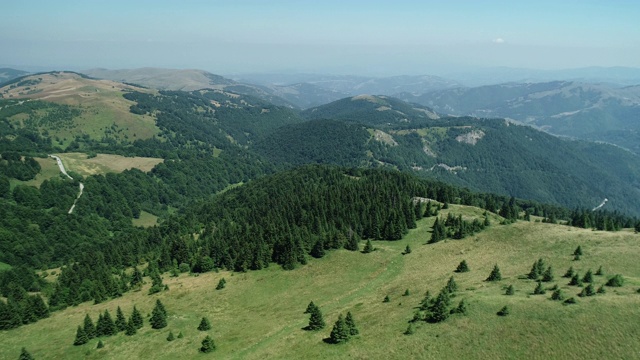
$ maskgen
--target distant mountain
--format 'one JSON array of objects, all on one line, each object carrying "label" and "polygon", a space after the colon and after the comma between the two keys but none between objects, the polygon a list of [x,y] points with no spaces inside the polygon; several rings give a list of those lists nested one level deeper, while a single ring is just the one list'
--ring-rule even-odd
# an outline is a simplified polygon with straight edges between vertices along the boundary
[{"label": "distant mountain", "polygon": [[368,95],[360,95],[352,97],[346,98],[324,105],[306,110],[301,113],[306,119],[332,119],[352,121],[361,123],[367,125],[372,125],[389,126],[401,123],[409,123],[413,122],[439,118],[438,114],[429,108],[415,104],[411,104],[392,97]]},{"label": "distant mountain", "polygon": [[455,115],[467,115],[479,117],[499,117],[512,119],[541,128],[551,133],[561,135],[591,140],[609,142],[631,150],[640,154],[640,124],[637,120],[640,116],[640,86],[616,87],[603,84],[593,84],[563,81],[544,83],[512,83],[471,88],[462,88],[430,92],[419,96],[405,94],[401,96],[404,100],[416,102],[431,107],[437,112]]},{"label": "distant mountain", "polygon": [[104,69],[89,69],[82,72],[93,77],[140,85],[151,88],[161,90],[170,90],[191,91],[203,89],[223,90],[256,97],[276,105],[282,105],[292,107],[297,106],[277,96],[267,87],[250,84],[242,83],[214,74],[202,70],[188,69],[184,70],[176,69],[144,68],[137,69],[112,70]]},{"label": "distant mountain", "polygon": [[[371,94],[392,96],[396,94],[406,92],[416,94],[420,94],[431,91],[460,87],[460,83],[439,77],[426,75],[415,76],[372,77],[341,75],[291,74],[250,74],[234,77],[239,81],[256,83],[271,88],[282,97],[296,104],[303,109],[313,106],[324,104],[349,96],[353,96],[361,94]],[[295,98],[288,98],[288,93],[296,94]]]},{"label": "distant mountain", "polygon": [[450,73],[443,76],[459,82],[467,86],[472,86],[495,85],[510,82],[545,82],[561,80],[595,83],[606,83],[617,84],[621,86],[635,85],[640,84],[640,68],[620,67],[591,67],[570,69],[554,70],[525,69],[521,68],[498,67],[492,67],[490,68],[478,69],[470,71]]},{"label": "distant mountain", "polygon": [[14,79],[28,74],[28,72],[20,70],[18,70],[10,68],[0,68],[0,85],[6,82]]},{"label": "distant mountain", "polygon": [[632,214],[640,215],[640,207],[635,200],[640,193],[640,157],[613,146],[582,141],[564,140],[528,126],[522,126],[500,119],[481,119],[466,117],[432,119],[410,104],[386,97],[364,96],[344,99],[302,112],[309,119],[326,119],[285,126],[256,143],[255,150],[274,161],[299,165],[305,163],[333,163],[348,166],[389,167],[475,189],[568,206],[594,207],[605,198],[609,199],[607,206]]}]

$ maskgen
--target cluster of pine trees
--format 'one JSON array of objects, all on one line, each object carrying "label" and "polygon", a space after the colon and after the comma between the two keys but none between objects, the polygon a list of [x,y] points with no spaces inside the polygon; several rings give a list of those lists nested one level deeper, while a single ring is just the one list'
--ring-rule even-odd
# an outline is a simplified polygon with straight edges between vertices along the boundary
[{"label": "cluster of pine trees", "polygon": [[462,215],[456,216],[449,212],[446,219],[436,218],[436,219],[432,228],[432,234],[428,243],[436,243],[447,238],[458,239],[462,239],[485,229],[486,226],[491,225],[487,214],[485,212],[485,217],[483,222],[480,222],[476,217],[470,222],[462,219]]}]

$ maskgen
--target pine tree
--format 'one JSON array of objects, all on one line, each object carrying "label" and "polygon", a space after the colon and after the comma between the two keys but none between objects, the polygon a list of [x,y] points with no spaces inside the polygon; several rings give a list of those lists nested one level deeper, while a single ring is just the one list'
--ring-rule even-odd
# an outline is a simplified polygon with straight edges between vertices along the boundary
[{"label": "pine tree", "polygon": [[467,305],[463,298],[459,303],[456,309],[455,308],[455,313],[466,315],[468,310],[467,309]]},{"label": "pine tree", "polygon": [[387,294],[383,300],[384,303],[386,303],[390,302],[390,298]]},{"label": "pine tree", "polygon": [[304,314],[311,313],[317,306],[313,303],[315,302],[311,301],[310,302],[307,307],[304,313]]},{"label": "pine tree", "polygon": [[568,285],[577,286],[582,286],[583,283],[581,279],[580,278],[579,273],[576,272],[572,277]]},{"label": "pine tree", "polygon": [[457,267],[455,271],[456,272],[461,273],[465,272],[469,272],[470,270],[466,261],[467,260],[462,260]]},{"label": "pine tree", "polygon": [[363,253],[370,253],[374,251],[374,248],[371,242],[371,240],[367,240],[366,244],[363,250]]},{"label": "pine tree", "polygon": [[509,286],[506,290],[505,295],[514,295],[515,291],[513,285],[509,285]]},{"label": "pine tree", "polygon": [[574,251],[573,255],[576,256],[582,256],[583,254],[581,247],[582,246],[578,246]]},{"label": "pine tree", "polygon": [[34,360],[34,357],[25,349],[27,348],[22,347],[21,352],[21,353],[18,360]]},{"label": "pine tree", "polygon": [[315,243],[310,253],[311,256],[315,258],[321,258],[325,255],[324,242],[322,238],[319,238]]},{"label": "pine tree", "polygon": [[118,332],[123,331],[125,330],[127,325],[127,321],[119,305],[117,308],[117,312],[115,324]]},{"label": "pine tree", "polygon": [[343,343],[349,340],[350,336],[350,332],[346,324],[342,314],[340,314],[338,319],[334,325],[330,334],[330,342],[336,344]]},{"label": "pine tree", "polygon": [[158,299],[154,308],[152,312],[152,315],[150,319],[151,327],[154,329],[159,329],[163,328],[167,326],[167,313],[159,299]]},{"label": "pine tree", "polygon": [[535,262],[534,262],[530,271],[527,277],[532,280],[538,280],[538,279],[542,274],[544,270],[544,260],[540,259]]},{"label": "pine tree", "polygon": [[130,319],[131,323],[132,322],[136,329],[138,329],[142,328],[144,323],[143,318],[141,314],[137,309],[135,305],[134,305]]},{"label": "pine tree", "polygon": [[455,281],[453,276],[451,276],[447,283],[445,287],[446,291],[450,294],[453,294],[456,290],[457,292],[457,285]]},{"label": "pine tree", "polygon": [[103,316],[100,312],[98,319],[96,323],[96,337],[105,336],[105,328]]},{"label": "pine tree", "polygon": [[134,321],[133,316],[131,316],[128,321],[126,327],[125,331],[125,335],[130,336],[135,335],[137,331],[137,327]]},{"label": "pine tree", "polygon": [[600,276],[604,275],[604,273],[601,265],[596,272],[595,275]]},{"label": "pine tree", "polygon": [[82,327],[78,325],[76,336],[73,345],[76,346],[82,345],[87,343],[89,340],[86,333]]},{"label": "pine tree", "polygon": [[619,274],[617,274],[615,275],[607,281],[606,286],[615,287],[619,287],[623,286],[624,281],[623,277]]},{"label": "pine tree", "polygon": [[103,320],[103,326],[102,335],[107,336],[115,335],[117,333],[117,329],[115,324],[110,315],[109,311],[105,309],[105,311],[102,318]]},{"label": "pine tree", "polygon": [[90,316],[87,313],[84,319],[84,327],[83,329],[88,339],[92,339],[96,337],[96,328],[93,323]]},{"label": "pine tree", "polygon": [[183,338],[184,336],[182,332],[180,331],[177,337],[179,339]]},{"label": "pine tree", "polygon": [[596,294],[593,284],[589,283],[586,287],[582,289],[582,290],[578,296],[583,297],[588,296],[592,296]]},{"label": "pine tree", "polygon": [[200,331],[206,331],[211,329],[211,325],[209,320],[205,317],[203,317],[198,327],[196,328]]},{"label": "pine tree", "polygon": [[410,294],[410,290],[408,289],[407,288],[403,294],[403,296],[409,296]]},{"label": "pine tree", "polygon": [[552,293],[551,298],[553,300],[561,301],[564,299],[564,295],[563,295],[561,290],[559,289],[557,289]]},{"label": "pine tree", "polygon": [[202,340],[200,351],[201,352],[206,353],[210,353],[216,349],[216,346],[213,339],[208,335]]},{"label": "pine tree", "polygon": [[347,312],[347,314],[345,318],[345,323],[348,329],[351,336],[354,336],[359,334],[359,330],[357,328],[351,312]]},{"label": "pine tree", "polygon": [[497,315],[502,316],[507,316],[510,312],[508,306],[505,305],[501,310],[497,312]]},{"label": "pine tree", "polygon": [[411,335],[415,333],[415,328],[413,323],[410,323],[404,333],[404,335]]},{"label": "pine tree", "polygon": [[409,245],[407,244],[405,249],[403,253],[403,255],[410,254],[412,250],[411,249]]},{"label": "pine tree", "polygon": [[130,281],[130,287],[133,288],[141,286],[143,282],[143,276],[142,274],[137,267],[134,266],[134,270]]},{"label": "pine tree", "polygon": [[307,327],[308,330],[313,330],[311,331],[319,330],[325,327],[325,322],[321,311],[318,307],[314,305],[314,306],[310,311],[310,316],[309,323]]},{"label": "pine tree", "polygon": [[604,294],[606,293],[606,289],[605,289],[604,285],[602,285],[598,288],[597,293],[600,294]]},{"label": "pine tree", "polygon": [[98,349],[104,348],[104,342],[103,344],[102,340],[99,340],[96,347]]},{"label": "pine tree", "polygon": [[224,289],[226,285],[226,281],[225,278],[221,278],[218,283],[215,289],[218,290]]},{"label": "pine tree", "polygon": [[354,251],[358,251],[359,249],[359,243],[358,239],[355,235],[351,235],[345,244],[344,247],[346,250]]},{"label": "pine tree", "polygon": [[502,279],[501,275],[500,270],[497,264],[496,264],[493,269],[489,276],[486,280],[487,281],[491,282],[495,281],[499,281]]},{"label": "pine tree", "polygon": [[567,278],[571,278],[574,274],[574,270],[572,266],[571,266],[563,276],[563,277]]},{"label": "pine tree", "polygon": [[548,266],[548,267],[542,275],[542,281],[545,282],[550,282],[554,280],[554,276],[553,271],[551,266]]},{"label": "pine tree", "polygon": [[175,337],[173,333],[171,332],[173,331],[170,331],[167,337],[167,341],[171,341],[175,340]]},{"label": "pine tree", "polygon": [[593,274],[590,268],[585,274],[582,280],[585,283],[593,283],[594,279],[593,278]]},{"label": "pine tree", "polygon": [[542,282],[538,281],[536,288],[534,290],[533,294],[536,295],[541,295],[546,293],[546,292],[543,286],[542,287]]}]

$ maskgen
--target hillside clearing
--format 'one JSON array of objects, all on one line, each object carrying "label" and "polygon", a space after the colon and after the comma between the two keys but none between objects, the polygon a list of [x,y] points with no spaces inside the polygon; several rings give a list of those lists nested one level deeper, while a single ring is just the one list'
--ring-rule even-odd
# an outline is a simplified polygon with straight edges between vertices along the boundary
[{"label": "hillside clearing", "polygon": [[117,173],[134,168],[138,169],[144,172],[148,172],[155,166],[164,160],[159,158],[139,157],[126,157],[118,155],[106,154],[97,154],[97,156],[89,159],[86,154],[82,153],[61,153],[63,154],[55,154],[60,157],[68,169],[84,176],[103,174],[110,172],[115,172]]},{"label": "hillside clearing", "polygon": [[[635,358],[640,347],[640,326],[636,320],[640,315],[640,295],[635,292],[640,284],[640,269],[637,264],[640,247],[638,235],[628,231],[609,233],[542,223],[521,221],[511,225],[498,225],[499,219],[493,215],[488,230],[462,240],[452,240],[426,245],[434,218],[424,219],[402,241],[373,241],[377,250],[369,254],[342,250],[330,252],[323,258],[291,271],[285,271],[275,265],[263,270],[244,273],[212,272],[196,276],[183,274],[175,278],[163,276],[170,290],[151,296],[147,295],[148,284],[140,291],[97,305],[86,303],[53,314],[50,318],[0,334],[0,358],[16,358],[24,345],[36,358],[72,358],[105,359],[140,358],[168,359],[197,357],[200,343],[206,334],[195,329],[203,315],[210,319],[214,329],[206,332],[216,340],[216,357],[235,359],[349,358],[368,359],[447,358],[451,359],[522,358]],[[97,350],[95,339],[82,346],[72,346],[76,328],[88,312],[94,320],[107,308],[113,315],[119,305],[128,317],[135,303],[146,319],[158,297],[169,312],[168,328],[153,331],[148,324],[132,338],[121,334],[103,339],[105,348]],[[544,285],[558,284],[568,297],[575,296],[581,288],[567,285],[568,279],[560,277],[570,265],[581,274],[603,267],[605,276],[596,276],[596,286],[603,284],[610,275],[621,273],[626,281],[622,288],[607,288],[607,294],[578,299],[578,304],[566,306],[548,299],[550,295],[530,296],[536,282],[523,278],[538,257],[554,267],[555,281]],[[455,315],[440,324],[417,323],[415,335],[402,335],[427,289],[435,296],[452,275],[459,286],[453,304],[464,298],[469,305],[468,316]],[[335,346],[323,343],[339,313],[353,312],[361,334],[344,345]],[[322,309],[327,328],[317,332],[303,331],[309,320],[303,312],[311,299]],[[450,212],[468,217],[482,216],[483,210],[450,204]],[[495,284],[483,281],[497,262],[504,278]],[[463,258],[469,265],[471,272],[459,274],[452,272]],[[579,244],[585,253],[581,261],[573,261],[572,253]],[[499,317],[494,314],[505,304],[512,310],[508,317]],[[184,338],[166,342],[168,332],[184,333]],[[504,288],[512,283],[516,289],[515,296],[504,296]],[[214,287],[223,276],[227,281],[226,289],[216,291]],[[400,255],[408,244],[413,250],[409,255]],[[391,300],[388,304],[381,302],[387,294]],[[410,296],[402,296],[406,289],[410,290]]]}]

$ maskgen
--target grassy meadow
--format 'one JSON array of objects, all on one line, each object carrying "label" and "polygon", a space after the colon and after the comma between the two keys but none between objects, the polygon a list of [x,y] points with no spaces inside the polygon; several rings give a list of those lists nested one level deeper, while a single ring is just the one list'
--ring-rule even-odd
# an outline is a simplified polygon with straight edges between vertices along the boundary
[{"label": "grassy meadow", "polygon": [[[323,259],[310,259],[309,263],[292,271],[285,271],[275,265],[263,270],[244,273],[214,272],[193,276],[187,274],[163,279],[170,290],[147,296],[148,283],[143,289],[97,305],[86,303],[54,313],[50,318],[9,331],[0,332],[0,359],[16,359],[24,346],[38,359],[168,359],[210,357],[229,359],[520,359],[601,359],[605,358],[628,359],[640,357],[640,293],[640,268],[637,260],[640,253],[640,236],[630,231],[609,233],[536,222],[520,222],[510,225],[499,225],[499,219],[493,215],[491,226],[485,231],[461,240],[449,240],[426,246],[434,218],[424,219],[403,240],[395,242],[375,241],[376,252],[368,254],[343,250],[329,252]],[[108,308],[113,318],[119,305],[129,317],[134,303],[148,320],[156,299],[161,299],[168,311],[168,327],[153,331],[148,323],[134,336],[117,335],[103,338],[104,348],[96,350],[97,338],[82,346],[72,346],[77,327],[89,313],[95,322],[99,314]],[[452,275],[459,286],[452,304],[464,298],[468,304],[468,315],[453,315],[440,324],[418,323],[414,335],[402,334],[427,289],[435,296]],[[583,298],[576,297],[581,288],[567,285],[570,280],[561,277],[570,265],[582,275],[589,269],[603,268],[605,276],[595,276],[596,289],[614,274],[623,274],[626,283],[620,288],[607,288],[606,294]],[[575,296],[578,304],[566,305],[550,300],[551,291],[544,295],[531,295],[537,283],[525,277],[538,257],[554,268],[555,281],[544,284],[548,287],[557,283],[567,297]],[[324,344],[339,313],[351,311],[361,334],[342,345]],[[318,332],[305,331],[309,316],[303,313],[311,299],[322,310],[327,326]],[[217,351],[204,356],[197,351],[206,333],[216,341]],[[469,218],[483,216],[480,209],[451,205],[449,211]],[[494,283],[484,282],[495,264],[499,265],[504,280]],[[196,329],[203,315],[211,321],[212,329],[203,333]],[[472,271],[465,273],[454,273],[456,266],[464,258]],[[580,261],[573,261],[573,251],[580,244],[584,253]],[[507,304],[512,312],[504,318],[495,313]],[[185,337],[169,342],[165,339],[170,331]],[[214,290],[223,276],[227,281],[226,289]],[[513,296],[503,295],[508,284],[516,288]],[[413,252],[402,256],[405,246],[409,244]],[[390,302],[382,302],[388,294]],[[402,296],[407,288],[411,294]]]}]

